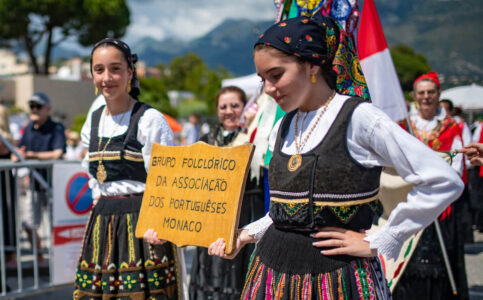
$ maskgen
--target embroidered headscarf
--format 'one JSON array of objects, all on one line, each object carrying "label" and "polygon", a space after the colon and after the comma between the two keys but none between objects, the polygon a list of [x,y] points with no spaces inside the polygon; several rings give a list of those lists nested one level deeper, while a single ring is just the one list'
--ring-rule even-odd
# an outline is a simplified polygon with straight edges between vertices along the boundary
[{"label": "embroidered headscarf", "polygon": [[413,88],[414,89],[417,83],[422,80],[429,80],[436,84],[439,90],[441,88],[439,79],[438,78],[438,74],[435,72],[430,72],[425,74],[424,74],[419,77],[414,81]]},{"label": "embroidered headscarf", "polygon": [[358,96],[366,100],[370,100],[368,88],[356,53],[353,45],[343,28],[334,20],[324,16],[319,11],[310,18],[306,17],[298,17],[282,21],[273,25],[263,33],[254,45],[263,44],[270,46],[283,52],[300,58],[313,64],[321,66],[323,70],[331,69],[336,73],[336,91],[341,94],[354,96]]},{"label": "embroidered headscarf", "polygon": [[137,54],[132,54],[130,49],[128,45],[124,42],[118,39],[112,38],[106,38],[96,43],[91,52],[90,59],[90,63],[91,75],[92,73],[92,57],[95,50],[103,44],[107,44],[112,46],[120,50],[124,57],[127,62],[129,68],[133,71],[133,75],[131,81],[131,90],[129,93],[134,99],[138,99],[140,93],[140,89],[139,82],[135,66],[135,64],[138,60]]}]

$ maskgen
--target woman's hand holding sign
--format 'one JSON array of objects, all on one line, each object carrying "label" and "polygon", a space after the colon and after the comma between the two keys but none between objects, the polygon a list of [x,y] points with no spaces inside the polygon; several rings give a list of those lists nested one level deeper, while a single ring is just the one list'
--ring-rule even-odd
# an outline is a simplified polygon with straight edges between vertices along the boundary
[{"label": "woman's hand holding sign", "polygon": [[153,229],[148,229],[145,233],[143,237],[144,240],[148,243],[155,245],[161,245],[165,243],[167,241],[158,239],[157,234]]},{"label": "woman's hand holding sign", "polygon": [[225,250],[226,246],[225,241],[221,238],[220,238],[211,244],[208,249],[208,254],[211,255],[216,256],[227,259],[233,259],[246,244],[255,242],[255,238],[248,234],[248,230],[244,229],[239,229],[238,232],[234,249],[231,254],[225,254]]}]

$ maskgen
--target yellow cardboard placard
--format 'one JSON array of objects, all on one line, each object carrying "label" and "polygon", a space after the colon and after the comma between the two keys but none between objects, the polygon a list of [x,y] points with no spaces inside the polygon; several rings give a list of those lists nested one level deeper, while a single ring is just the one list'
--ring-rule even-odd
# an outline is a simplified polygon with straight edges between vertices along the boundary
[{"label": "yellow cardboard placard", "polygon": [[200,142],[187,146],[163,146],[155,143],[152,148],[151,159],[139,218],[136,229],[136,237],[141,238],[148,229],[154,229],[160,239],[168,240],[178,246],[192,245],[206,247],[219,238],[224,238],[227,246],[226,253],[231,253],[234,247],[235,237],[247,175],[254,148],[251,144],[233,147],[217,147]]}]

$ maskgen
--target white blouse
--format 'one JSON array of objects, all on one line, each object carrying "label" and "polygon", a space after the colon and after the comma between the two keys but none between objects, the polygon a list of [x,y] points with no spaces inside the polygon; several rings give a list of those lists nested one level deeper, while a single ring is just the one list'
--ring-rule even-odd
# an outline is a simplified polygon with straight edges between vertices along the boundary
[{"label": "white blouse", "polygon": [[[372,249],[377,249],[378,253],[384,253],[390,258],[396,258],[400,252],[403,242],[413,234],[431,223],[450,203],[458,198],[464,187],[463,183],[459,176],[448,164],[425,145],[405,131],[378,108],[369,103],[364,103],[357,106],[352,115],[347,132],[347,143],[350,155],[357,161],[366,167],[383,166],[393,166],[404,180],[415,185],[408,195],[407,202],[400,202],[390,215],[387,222],[381,229],[365,238],[369,242]],[[305,153],[316,147],[325,136],[336,117],[342,106],[349,97],[337,94],[331,102],[308,140],[300,152]],[[322,107],[317,110],[308,112],[300,112],[298,127],[298,136],[302,142],[314,123]],[[261,219],[245,226],[251,236],[259,240],[266,230],[273,223],[268,214]],[[296,153],[294,138],[296,117],[291,122],[288,134],[282,145],[282,152],[290,155]],[[270,137],[270,150],[273,151],[281,120],[275,126]]]},{"label": "white blouse", "polygon": [[[174,136],[163,114],[155,109],[151,108],[146,110],[139,120],[138,126],[137,139],[143,146],[141,150],[144,160],[145,169],[148,170],[150,161],[152,144],[157,143],[164,145],[173,145],[173,140]],[[144,192],[145,184],[139,181],[127,180],[123,180],[108,182],[101,184],[89,173],[90,178],[89,182],[89,186],[92,190],[92,195],[94,199],[100,195],[109,196],[139,193]],[[98,135],[107,138],[123,134],[128,130],[131,115],[131,111],[112,116],[106,115],[104,110],[101,116]],[[92,112],[96,110],[102,103],[94,102],[81,131],[81,137],[82,145],[88,149],[90,142]],[[88,168],[88,155],[86,155],[82,163],[85,168]]]}]

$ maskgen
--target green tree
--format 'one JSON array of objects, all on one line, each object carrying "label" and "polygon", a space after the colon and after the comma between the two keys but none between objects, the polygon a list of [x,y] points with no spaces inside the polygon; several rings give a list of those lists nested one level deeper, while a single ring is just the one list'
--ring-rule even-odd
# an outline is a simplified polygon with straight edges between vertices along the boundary
[{"label": "green tree", "polygon": [[83,114],[77,114],[74,118],[72,123],[70,127],[70,130],[73,131],[80,133],[83,125],[85,123],[87,116],[87,112]]},{"label": "green tree", "polygon": [[402,89],[406,93],[412,91],[413,85],[414,80],[421,75],[430,71],[431,68],[427,61],[425,56],[421,54],[415,53],[413,49],[407,46],[402,44],[398,44],[390,48],[390,50],[397,74],[401,84]]},{"label": "green tree", "polygon": [[167,90],[182,90],[192,92],[195,96],[195,101],[206,103],[206,106],[211,113],[215,111],[214,104],[214,99],[217,92],[221,86],[221,82],[223,79],[231,77],[227,70],[221,67],[215,70],[208,67],[200,57],[194,53],[187,53],[185,56],[173,58],[169,65],[170,66],[157,65],[163,75]]},{"label": "green tree", "polygon": [[[53,48],[71,36],[76,36],[78,42],[84,46],[89,46],[106,36],[119,37],[123,36],[128,25],[130,13],[125,0],[0,0],[0,37],[3,41],[20,40],[30,59],[31,64],[36,74],[42,73],[47,74]],[[36,48],[41,44],[45,44],[43,55],[44,59],[43,70],[39,67]]]},{"label": "green tree", "polygon": [[177,110],[173,108],[170,104],[167,94],[166,88],[163,81],[159,79],[151,77],[152,78],[141,78],[140,81],[141,95],[140,93],[139,100],[149,104],[161,112],[165,113],[176,118],[178,114]]}]

